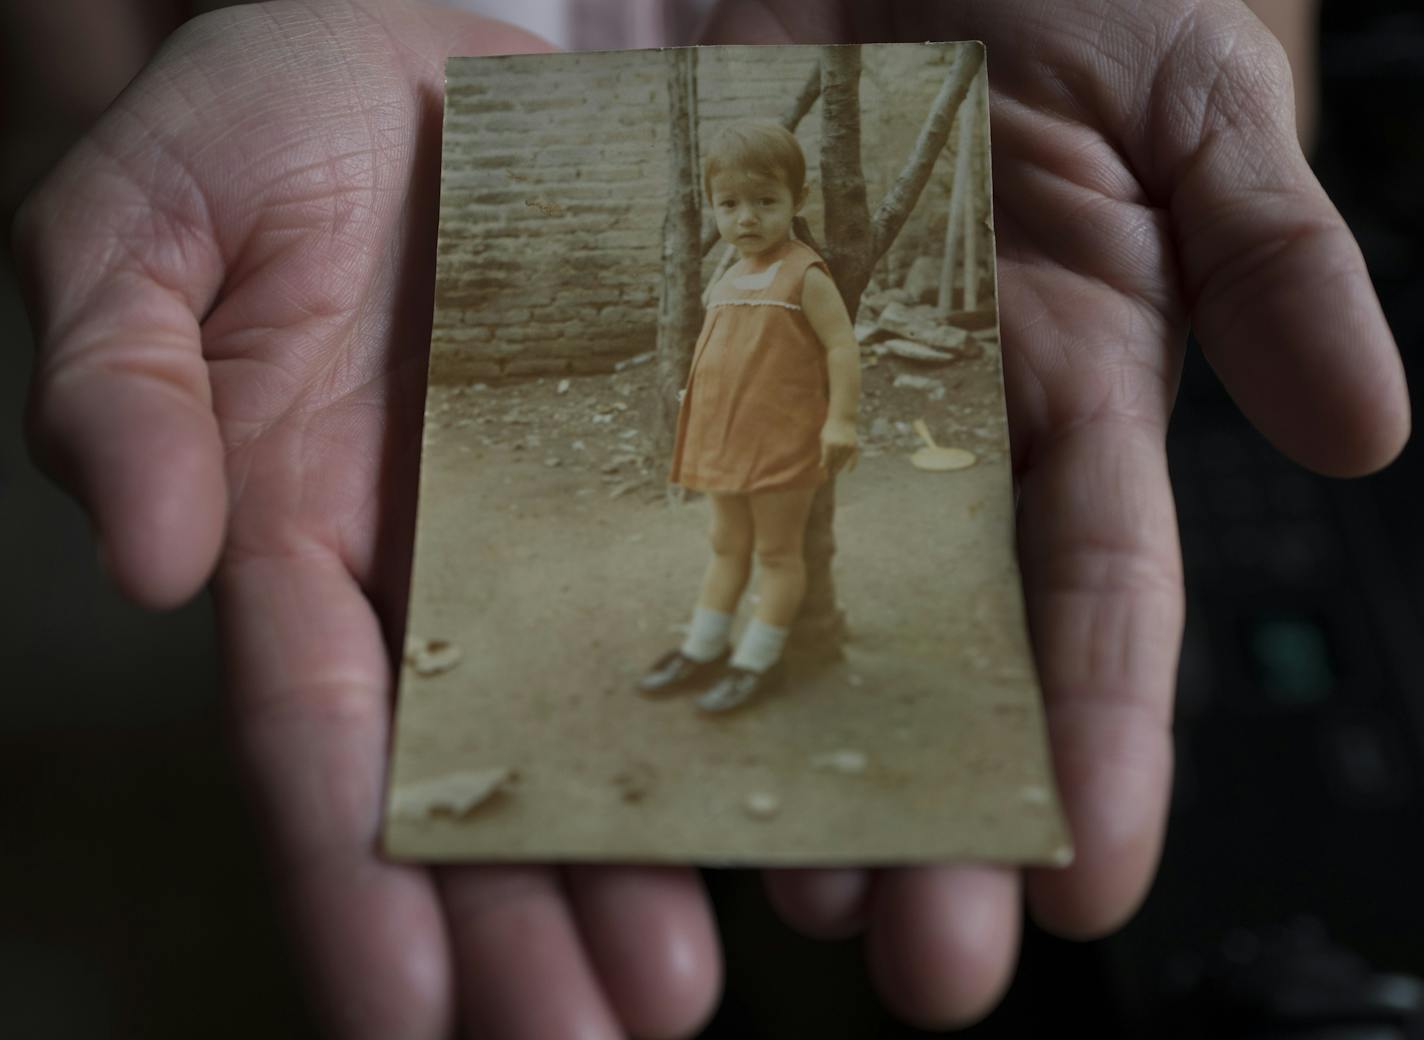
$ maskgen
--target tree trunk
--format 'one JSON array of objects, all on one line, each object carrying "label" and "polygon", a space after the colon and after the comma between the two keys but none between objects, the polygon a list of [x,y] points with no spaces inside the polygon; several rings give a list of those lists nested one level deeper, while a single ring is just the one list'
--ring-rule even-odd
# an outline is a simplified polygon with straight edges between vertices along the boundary
[{"label": "tree trunk", "polygon": [[696,127],[692,116],[696,93],[696,48],[679,48],[666,50],[670,129],[670,187],[662,237],[662,274],[657,339],[659,423],[657,428],[658,450],[664,460],[671,456],[679,407],[678,395],[686,385],[693,352],[703,319],[701,296],[701,207],[696,166]]},{"label": "tree trunk", "polygon": [[[853,321],[871,270],[871,230],[861,158],[859,87],[861,66],[859,46],[827,46],[821,52],[822,149],[821,172],[825,233],[821,254],[825,258]],[[807,579],[806,592],[793,629],[792,641],[797,648],[815,657],[839,658],[848,633],[845,615],[837,601],[832,564],[836,546],[834,535],[835,485],[834,477],[819,488],[812,502],[803,548]]]},{"label": "tree trunk", "polygon": [[821,172],[825,231],[824,256],[853,321],[874,264],[872,231],[861,158],[861,136],[859,94],[861,59],[859,46],[830,46],[822,49],[822,133]]},{"label": "tree trunk", "polygon": [[[821,49],[822,142],[821,171],[826,240],[821,249],[853,323],[873,269],[892,244],[921,195],[966,96],[983,63],[983,48],[967,46],[939,91],[908,159],[872,218],[868,210],[861,154],[859,91],[861,56],[859,46],[831,46]],[[808,655],[834,659],[842,656],[842,646],[848,635],[845,616],[837,601],[833,579],[835,479],[820,487],[812,503],[803,550],[807,573],[807,591],[792,634],[793,644]]]}]

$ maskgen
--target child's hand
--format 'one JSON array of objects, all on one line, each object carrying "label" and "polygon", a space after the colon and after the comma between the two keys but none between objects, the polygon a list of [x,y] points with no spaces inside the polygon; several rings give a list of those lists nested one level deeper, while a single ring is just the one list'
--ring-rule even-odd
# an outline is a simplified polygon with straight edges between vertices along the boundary
[{"label": "child's hand", "polygon": [[855,422],[832,417],[824,425],[821,432],[821,466],[831,476],[835,476],[844,466],[849,472],[854,469],[859,457],[858,437]]}]

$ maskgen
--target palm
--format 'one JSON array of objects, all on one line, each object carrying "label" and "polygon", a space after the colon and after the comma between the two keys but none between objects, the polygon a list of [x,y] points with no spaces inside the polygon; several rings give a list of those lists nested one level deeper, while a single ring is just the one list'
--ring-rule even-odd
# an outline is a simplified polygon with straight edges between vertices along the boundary
[{"label": "palm", "polygon": [[[37,447],[96,510],[115,578],[138,599],[160,605],[186,597],[219,555],[215,585],[237,736],[323,1006],[342,1035],[446,1036],[457,1018],[480,1036],[662,1034],[684,1031],[706,1014],[717,987],[716,955],[703,895],[690,871],[515,868],[422,870],[383,863],[377,852],[391,688],[387,649],[399,634],[409,560],[432,283],[441,86],[445,54],[540,49],[538,41],[479,19],[397,4],[292,2],[214,15],[182,31],[32,201],[17,236],[33,267],[41,315],[57,297],[123,302],[92,335],[83,319],[50,321],[34,398]],[[122,439],[127,454],[99,469],[70,463],[68,438],[89,445]],[[98,252],[103,270],[74,267]]]},{"label": "palm", "polygon": [[[445,54],[528,48],[516,32],[395,0],[291,0],[225,12],[180,34],[52,176],[21,217],[17,235],[43,344],[31,413],[37,449],[93,510],[115,580],[137,600],[161,606],[186,599],[214,568],[237,736],[320,989],[344,1035],[443,1036],[459,1016],[484,1036],[671,1035],[691,1030],[716,994],[718,963],[704,898],[688,871],[514,868],[423,870],[387,865],[375,854],[389,716],[390,660],[407,574],[431,283],[441,65]],[[1131,912],[1156,860],[1168,771],[1168,704],[1181,606],[1175,537],[1161,445],[1188,309],[1225,380],[1263,429],[1304,461],[1339,472],[1381,464],[1406,428],[1398,365],[1352,245],[1297,157],[1250,152],[1251,129],[1279,153],[1287,122],[1190,65],[1204,56],[1180,44],[1226,38],[1232,0],[1201,0],[1179,32],[1127,0],[1044,5],[1021,0],[965,0],[953,5],[744,3],[727,3],[713,30],[743,43],[871,38],[982,38],[990,49],[1006,377],[1022,507],[1022,559],[1059,771],[1080,855],[1073,870],[1030,878],[1030,899],[1045,924],[1076,935],[1102,932]],[[888,1000],[906,1016],[936,1023],[982,1012],[1007,979],[1017,936],[1016,873],[960,867],[903,871],[775,874],[771,892],[789,919],[820,935],[868,928],[872,967]],[[1348,369],[1322,329],[1356,343]],[[1323,291],[1296,304],[1287,295],[1303,281]],[[1242,74],[1241,55],[1222,55],[1221,67]]]},{"label": "palm", "polygon": [[[1019,499],[1019,548],[1056,765],[1079,855],[1071,870],[1027,874],[1028,903],[1043,924],[1066,935],[1091,936],[1113,929],[1133,911],[1150,880],[1160,846],[1171,767],[1171,697],[1183,612],[1180,558],[1162,445],[1190,320],[1226,387],[1268,437],[1298,460],[1331,473],[1361,472],[1383,464],[1397,451],[1409,426],[1399,362],[1353,241],[1313,179],[1295,143],[1285,66],[1267,32],[1234,0],[1168,5],[1092,0],[1045,5],[1027,0],[961,0],[953,4],[796,3],[791,0],[727,0],[709,29],[716,41],[984,40],[989,54],[996,220],[1005,378]],[[871,882],[858,874],[774,878],[773,897],[807,931],[836,934],[868,926],[871,961],[885,995],[907,1015],[942,1022],[983,1011],[1007,980],[1016,946],[1019,877],[1005,870],[959,868],[884,873]]]}]

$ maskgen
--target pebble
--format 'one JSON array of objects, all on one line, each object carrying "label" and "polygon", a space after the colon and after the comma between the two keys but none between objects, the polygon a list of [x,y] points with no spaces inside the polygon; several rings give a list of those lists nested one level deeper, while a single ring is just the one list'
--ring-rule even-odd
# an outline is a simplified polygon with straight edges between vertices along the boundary
[{"label": "pebble", "polygon": [[479,770],[468,770],[396,787],[392,794],[391,808],[394,815],[407,818],[429,817],[445,814],[456,816],[464,816],[496,796],[507,792],[518,779],[518,772],[507,767],[495,767]]},{"label": "pebble", "polygon": [[1036,805],[1047,805],[1050,799],[1049,791],[1045,787],[1038,785],[1027,785],[1020,789],[1020,797],[1025,803]]},{"label": "pebble", "polygon": [[768,792],[752,792],[746,796],[743,802],[743,807],[746,813],[756,819],[769,819],[775,816],[780,808],[780,800],[775,794]]},{"label": "pebble", "polygon": [[812,764],[817,768],[848,775],[857,775],[864,772],[868,764],[868,756],[863,752],[852,749],[841,749],[812,757]]},{"label": "pebble", "polygon": [[939,385],[937,381],[927,377],[907,373],[903,373],[896,376],[892,385],[897,388],[909,388],[923,390],[930,390]]},{"label": "pebble", "polygon": [[632,491],[639,489],[647,483],[646,478],[635,478],[635,479],[622,482],[610,490],[609,495],[609,499],[616,499]]},{"label": "pebble", "polygon": [[461,661],[462,654],[459,646],[447,640],[429,639],[410,634],[406,641],[403,658],[420,677],[428,677],[444,673],[454,668]]}]

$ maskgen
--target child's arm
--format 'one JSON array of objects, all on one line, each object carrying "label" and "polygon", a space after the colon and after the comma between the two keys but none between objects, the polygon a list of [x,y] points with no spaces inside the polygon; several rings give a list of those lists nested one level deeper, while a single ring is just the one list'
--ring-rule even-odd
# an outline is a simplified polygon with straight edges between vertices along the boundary
[{"label": "child's arm", "polygon": [[860,370],[859,347],[843,300],[832,279],[820,267],[807,269],[803,285],[802,308],[813,330],[826,350],[829,387],[829,408],[827,420],[822,430],[822,464],[832,476],[846,463],[852,470],[859,455],[856,430],[860,391]]}]

